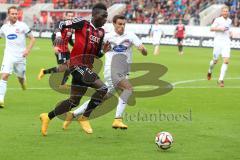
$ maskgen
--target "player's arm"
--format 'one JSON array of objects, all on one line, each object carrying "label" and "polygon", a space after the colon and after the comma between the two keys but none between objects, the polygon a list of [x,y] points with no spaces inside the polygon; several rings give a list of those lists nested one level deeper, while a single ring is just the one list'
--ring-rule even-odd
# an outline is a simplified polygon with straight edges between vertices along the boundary
[{"label": "player's arm", "polygon": [[2,26],[0,29],[0,39],[4,36]]},{"label": "player's arm", "polygon": [[226,31],[226,28],[221,26],[219,26],[218,19],[215,19],[213,23],[210,28],[210,31],[218,32],[222,32]]},{"label": "player's arm", "polygon": [[105,54],[103,53],[105,53],[103,49],[104,49],[104,37],[103,39],[104,35],[100,40],[98,47],[97,53],[97,57],[100,58]]},{"label": "player's arm", "polygon": [[72,36],[71,36],[69,40],[69,44],[72,46],[74,46],[74,42]]},{"label": "player's arm", "polygon": [[132,34],[132,39],[133,43],[138,49],[142,54],[142,55],[146,56],[147,54],[147,50],[143,44],[142,43],[140,39],[134,34]]},{"label": "player's arm", "polygon": [[30,29],[26,34],[29,39],[30,39],[29,43],[23,54],[23,57],[27,57],[29,54],[31,50],[34,45],[36,40],[35,39]]},{"label": "player's arm", "polygon": [[178,29],[178,25],[175,29],[174,33],[174,37],[178,36],[177,35]]},{"label": "player's arm", "polygon": [[54,31],[51,36],[51,40],[53,45],[53,48],[56,55],[59,51],[60,50],[59,47],[57,47],[56,43],[55,45],[56,34]]},{"label": "player's arm", "polygon": [[84,24],[84,20],[80,17],[76,17],[78,18],[74,18],[71,20],[60,21],[57,26],[59,26],[55,29],[56,35],[57,37],[61,37],[61,32],[59,31],[61,31],[65,28],[80,29],[82,28]]}]

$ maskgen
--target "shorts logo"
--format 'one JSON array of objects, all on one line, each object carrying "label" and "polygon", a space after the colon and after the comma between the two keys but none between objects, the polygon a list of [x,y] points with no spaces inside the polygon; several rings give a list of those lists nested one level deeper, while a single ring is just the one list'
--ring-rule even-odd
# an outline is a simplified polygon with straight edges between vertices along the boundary
[{"label": "shorts logo", "polygon": [[17,39],[17,35],[15,34],[9,34],[7,37],[7,39],[12,40]]}]

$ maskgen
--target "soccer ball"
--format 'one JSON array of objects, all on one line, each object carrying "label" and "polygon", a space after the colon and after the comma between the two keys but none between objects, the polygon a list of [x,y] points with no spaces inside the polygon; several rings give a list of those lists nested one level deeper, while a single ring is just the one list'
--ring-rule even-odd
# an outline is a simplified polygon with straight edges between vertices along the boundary
[{"label": "soccer ball", "polygon": [[168,132],[162,131],[164,132],[160,132],[156,135],[155,140],[156,145],[157,143],[158,148],[160,148],[164,150],[166,150],[170,148],[173,142],[173,138],[171,134]]}]

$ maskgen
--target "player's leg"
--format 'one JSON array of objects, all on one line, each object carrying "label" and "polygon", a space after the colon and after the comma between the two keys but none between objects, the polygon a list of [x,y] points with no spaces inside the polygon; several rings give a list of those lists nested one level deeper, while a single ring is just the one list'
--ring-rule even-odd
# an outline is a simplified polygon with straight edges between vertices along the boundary
[{"label": "player's leg", "polygon": [[[89,100],[85,102],[79,107],[75,110],[74,111],[70,111],[66,116],[66,118],[63,124],[62,128],[65,130],[66,130],[71,123],[73,119],[78,117],[82,115],[85,112],[90,101],[91,100]],[[104,97],[103,100],[104,101],[113,96],[113,91],[114,93],[115,89],[113,90],[109,89],[109,87],[107,87],[109,91]],[[101,105],[100,103],[99,108]]]},{"label": "player's leg", "polygon": [[72,74],[73,76],[71,89],[70,98],[59,103],[55,108],[55,109],[48,113],[44,113],[40,115],[40,118],[42,122],[42,127],[41,132],[42,130],[42,135],[45,136],[47,135],[48,123],[49,125],[50,120],[57,116],[65,113],[70,111],[70,110],[78,105],[82,96],[84,95],[87,90],[87,87],[78,85],[81,84],[81,78],[79,74],[75,70]]},{"label": "player's leg", "polygon": [[13,69],[13,62],[11,58],[9,57],[4,56],[3,61],[1,68],[1,73],[0,88],[0,108],[3,108],[4,106],[4,100],[7,89],[7,82],[9,77],[12,73]]},{"label": "player's leg", "polygon": [[224,48],[222,52],[223,52],[222,55],[223,60],[223,64],[222,64],[219,78],[218,83],[220,87],[224,87],[224,78],[227,71],[228,66],[229,62],[230,54],[230,47],[226,45],[225,47],[224,45]]},{"label": "player's leg", "polygon": [[0,108],[3,108],[4,106],[4,100],[7,89],[7,82],[10,75],[9,73],[3,73],[1,74],[0,87]]},{"label": "player's leg", "polygon": [[213,58],[210,62],[208,71],[207,75],[207,79],[210,80],[211,80],[213,70],[218,61],[219,56],[221,52],[221,47],[219,46],[214,46],[213,51]]},{"label": "player's leg", "polygon": [[154,55],[159,55],[160,51],[159,52],[160,45],[158,43],[156,46],[155,44],[154,51]]},{"label": "player's leg", "polygon": [[[41,69],[38,75],[38,80],[40,80],[45,76],[43,75],[55,73],[59,72],[59,67],[53,67],[51,68],[45,69],[43,68]],[[60,65],[64,63],[64,54],[62,53],[59,53],[55,54],[58,66],[59,65]]]},{"label": "player's leg", "polygon": [[[89,134],[93,133],[93,131],[89,122],[89,120],[88,120],[93,110],[99,105],[103,102],[103,99],[106,94],[108,90],[106,86],[98,77],[92,79],[91,87],[96,89],[96,91],[91,97],[91,99],[88,104],[86,109],[83,114],[78,120],[84,131]],[[90,78],[90,80],[92,75],[93,77],[95,73],[93,73],[85,72],[85,76]]]},{"label": "player's leg", "polygon": [[13,70],[16,75],[18,78],[18,80],[20,84],[22,89],[25,90],[26,90],[26,63],[23,61],[19,61],[21,62],[16,62],[14,65]]},{"label": "player's leg", "polygon": [[178,38],[178,47],[179,55],[183,55],[183,39],[182,38]]},{"label": "player's leg", "polygon": [[118,103],[115,116],[115,119],[112,125],[113,128],[117,128],[126,129],[129,127],[123,123],[122,120],[123,114],[125,110],[129,97],[132,95],[133,89],[131,83],[126,79],[124,79],[122,80],[118,83],[117,87],[122,90],[122,92],[118,100]]}]

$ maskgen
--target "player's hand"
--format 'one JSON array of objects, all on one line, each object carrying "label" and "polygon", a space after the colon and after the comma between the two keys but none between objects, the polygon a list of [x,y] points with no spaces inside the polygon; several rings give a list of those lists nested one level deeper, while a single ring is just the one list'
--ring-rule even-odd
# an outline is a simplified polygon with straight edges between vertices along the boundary
[{"label": "player's hand", "polygon": [[23,57],[27,57],[29,55],[30,51],[29,49],[25,49],[23,53]]},{"label": "player's hand", "polygon": [[109,41],[107,41],[107,42],[103,44],[103,52],[105,53],[111,50],[111,45]]},{"label": "player's hand", "polygon": [[60,48],[55,46],[54,49],[55,54],[58,54],[60,52]]},{"label": "player's hand", "polygon": [[137,48],[141,51],[142,55],[146,56],[147,54],[147,49],[143,46],[145,45],[141,45]]}]

